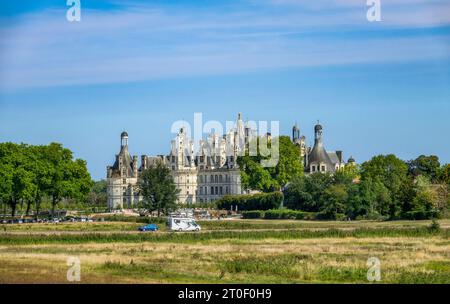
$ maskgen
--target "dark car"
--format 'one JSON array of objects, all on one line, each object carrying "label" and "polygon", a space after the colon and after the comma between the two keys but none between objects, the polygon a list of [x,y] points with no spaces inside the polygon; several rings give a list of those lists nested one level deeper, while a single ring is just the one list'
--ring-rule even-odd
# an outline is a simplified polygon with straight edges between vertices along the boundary
[{"label": "dark car", "polygon": [[137,229],[140,231],[156,231],[158,230],[158,226],[155,224],[147,224],[149,225],[142,226]]}]

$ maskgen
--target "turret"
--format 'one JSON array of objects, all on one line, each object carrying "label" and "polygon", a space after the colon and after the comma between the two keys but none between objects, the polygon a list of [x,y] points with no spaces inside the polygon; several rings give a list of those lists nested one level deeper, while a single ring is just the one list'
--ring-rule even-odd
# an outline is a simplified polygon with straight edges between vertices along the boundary
[{"label": "turret", "polygon": [[314,131],[315,129],[315,144],[322,143],[322,127],[319,122],[319,120],[315,126]]},{"label": "turret", "polygon": [[127,147],[128,145],[128,133],[125,131],[121,133],[121,148]]},{"label": "turret", "polygon": [[297,123],[293,126],[292,133],[292,141],[295,143],[300,140],[300,131],[298,127]]}]

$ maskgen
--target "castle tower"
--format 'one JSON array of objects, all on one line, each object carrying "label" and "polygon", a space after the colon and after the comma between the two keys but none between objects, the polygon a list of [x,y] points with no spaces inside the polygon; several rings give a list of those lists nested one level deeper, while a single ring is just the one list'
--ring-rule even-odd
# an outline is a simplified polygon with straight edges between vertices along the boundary
[{"label": "castle tower", "polygon": [[307,161],[306,158],[306,153],[307,151],[305,141],[305,136],[301,136],[300,131],[300,130],[297,123],[296,122],[292,129],[292,142],[299,148],[300,154],[301,159],[304,166],[306,166]]},{"label": "castle tower", "polygon": [[131,208],[134,203],[138,201],[138,193],[135,193],[133,189],[137,183],[138,173],[138,156],[131,156],[128,150],[128,133],[124,131],[121,133],[120,140],[120,152],[116,156],[115,165],[107,167],[108,199],[108,205],[110,209],[125,208]]},{"label": "castle tower", "polygon": [[307,172],[312,172],[310,173],[319,172],[325,173],[326,172],[330,172],[334,173],[335,169],[335,166],[331,160],[329,155],[326,151],[323,142],[322,137],[322,133],[323,129],[321,124],[318,121],[314,128],[315,134],[314,146],[311,151],[308,155],[308,159],[306,168],[305,168]]}]

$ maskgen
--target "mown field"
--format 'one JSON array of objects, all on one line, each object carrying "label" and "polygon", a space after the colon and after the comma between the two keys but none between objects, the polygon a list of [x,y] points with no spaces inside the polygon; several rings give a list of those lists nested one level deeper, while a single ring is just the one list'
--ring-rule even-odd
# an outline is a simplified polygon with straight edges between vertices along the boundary
[{"label": "mown field", "polygon": [[381,283],[450,283],[450,220],[440,220],[440,229],[430,229],[430,221],[359,222],[319,222],[272,220],[201,221],[202,233],[172,233],[167,231],[140,233],[135,230],[142,224],[118,222],[40,224],[2,225],[0,232],[0,283],[67,283],[67,257],[78,257],[81,262],[81,283],[367,283],[367,258],[376,257],[381,261]]}]

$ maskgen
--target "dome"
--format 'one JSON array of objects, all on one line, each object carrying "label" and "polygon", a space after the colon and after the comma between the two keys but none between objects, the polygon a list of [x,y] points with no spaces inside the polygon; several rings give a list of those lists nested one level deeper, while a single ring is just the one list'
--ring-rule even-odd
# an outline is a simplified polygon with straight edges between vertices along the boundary
[{"label": "dome", "polygon": [[347,162],[350,163],[355,163],[355,159],[351,156],[348,160]]},{"label": "dome", "polygon": [[128,133],[125,131],[121,133],[121,137],[123,138],[124,137],[128,137]]},{"label": "dome", "polygon": [[318,122],[315,126],[315,130],[316,132],[322,130],[322,127]]}]

